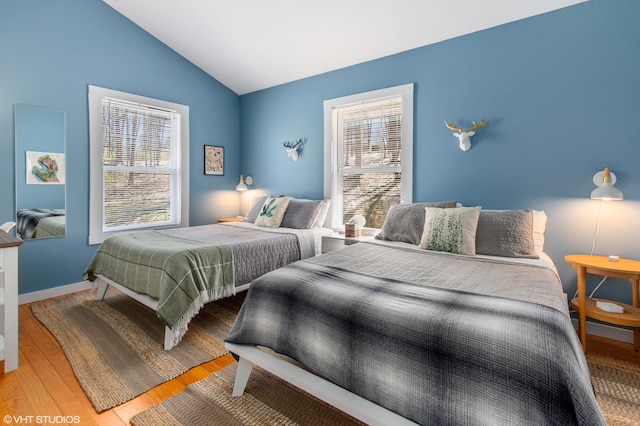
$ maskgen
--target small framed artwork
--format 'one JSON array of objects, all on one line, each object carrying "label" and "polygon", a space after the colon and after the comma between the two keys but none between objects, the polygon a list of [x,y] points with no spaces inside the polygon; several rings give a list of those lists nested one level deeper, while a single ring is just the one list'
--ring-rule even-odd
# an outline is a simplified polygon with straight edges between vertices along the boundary
[{"label": "small framed artwork", "polygon": [[205,145],[204,148],[204,175],[224,175],[224,147]]},{"label": "small framed artwork", "polygon": [[66,182],[66,172],[65,153],[42,152],[26,151],[26,184],[32,184],[55,185],[64,185]]}]

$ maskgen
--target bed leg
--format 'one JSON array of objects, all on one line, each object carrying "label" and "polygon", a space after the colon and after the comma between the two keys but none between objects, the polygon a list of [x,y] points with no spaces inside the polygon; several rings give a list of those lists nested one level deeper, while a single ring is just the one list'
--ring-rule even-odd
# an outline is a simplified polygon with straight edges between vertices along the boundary
[{"label": "bed leg", "polygon": [[97,280],[97,290],[95,298],[97,300],[103,300],[105,295],[108,288],[108,284],[105,282],[101,280]]},{"label": "bed leg", "polygon": [[244,358],[239,358],[238,365],[234,385],[232,396],[237,397],[242,396],[246,387],[249,378],[253,367],[253,364]]},{"label": "bed leg", "polygon": [[172,330],[167,326],[165,326],[164,339],[164,350],[168,350],[172,349],[175,345],[174,344],[174,334]]}]

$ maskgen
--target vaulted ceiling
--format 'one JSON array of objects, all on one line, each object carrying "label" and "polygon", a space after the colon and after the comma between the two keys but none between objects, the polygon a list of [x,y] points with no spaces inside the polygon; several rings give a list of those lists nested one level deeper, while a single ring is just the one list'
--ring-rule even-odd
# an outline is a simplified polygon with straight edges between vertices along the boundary
[{"label": "vaulted ceiling", "polygon": [[573,5],[588,0],[484,0],[203,0],[102,0],[109,5],[236,93],[240,95],[375,59]]}]

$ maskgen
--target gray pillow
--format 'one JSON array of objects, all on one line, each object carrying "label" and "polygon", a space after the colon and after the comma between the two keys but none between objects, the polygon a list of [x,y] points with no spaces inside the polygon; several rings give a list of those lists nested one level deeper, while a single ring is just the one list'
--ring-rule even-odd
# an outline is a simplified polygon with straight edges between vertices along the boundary
[{"label": "gray pillow", "polygon": [[510,210],[498,211],[482,210],[480,214],[476,234],[476,254],[490,255],[495,256],[523,258],[538,258],[535,252],[535,247],[533,235],[533,214],[531,210]]},{"label": "gray pillow", "polygon": [[268,196],[269,195],[264,195],[256,198],[252,207],[242,221],[243,222],[247,222],[254,223],[256,220]]},{"label": "gray pillow", "polygon": [[323,202],[319,200],[306,200],[291,198],[281,224],[279,225],[282,227],[297,229],[310,229],[314,224],[318,214],[322,206]]},{"label": "gray pillow", "polygon": [[376,234],[376,239],[405,242],[416,245],[420,244],[421,238],[424,230],[425,220],[425,207],[454,208],[458,205],[456,201],[448,201],[446,202],[425,202],[398,204],[391,207],[387,213],[380,233]]}]

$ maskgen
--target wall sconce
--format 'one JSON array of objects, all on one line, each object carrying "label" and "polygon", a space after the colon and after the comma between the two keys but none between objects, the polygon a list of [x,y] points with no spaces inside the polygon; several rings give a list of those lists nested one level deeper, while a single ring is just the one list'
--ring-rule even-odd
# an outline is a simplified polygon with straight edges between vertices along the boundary
[{"label": "wall sconce", "polygon": [[237,191],[247,191],[252,184],[252,177],[248,176],[244,179],[243,180],[243,175],[240,175],[240,180],[236,188]]},{"label": "wall sconce", "polygon": [[292,157],[293,161],[297,161],[299,156],[298,152],[297,151],[299,146],[305,141],[306,141],[306,138],[299,138],[294,142],[288,142],[290,141],[283,142],[283,146],[284,146],[287,153],[288,157]]},{"label": "wall sconce", "polygon": [[605,167],[603,171],[598,172],[594,175],[593,180],[594,184],[599,187],[591,192],[591,199],[608,200],[623,200],[623,195],[621,191],[614,187],[617,179],[615,174],[611,172],[609,168]]},{"label": "wall sconce", "polygon": [[[595,247],[599,231],[601,217],[604,201],[623,200],[623,195],[621,191],[614,187],[617,180],[615,174],[611,172],[609,168],[605,166],[603,171],[597,172],[592,179],[597,188],[591,192],[590,199],[601,200],[590,255],[594,254]],[[611,312],[622,313],[621,307],[617,305],[597,300],[595,305],[601,309]],[[588,298],[592,298],[603,283],[607,280],[608,276],[604,275],[602,279],[589,294]],[[614,255],[609,255],[609,261],[614,262],[618,262],[618,256]],[[578,297],[578,289],[573,298]],[[612,305],[615,310],[612,310]]]},{"label": "wall sconce", "polygon": [[623,195],[621,191],[614,187],[617,180],[615,174],[611,172],[609,168],[605,167],[603,171],[597,172],[593,177],[593,181],[598,187],[591,192],[591,199],[601,200],[594,237],[591,250],[591,255],[594,252],[596,241],[598,235],[602,209],[604,201],[619,200],[623,200]]},{"label": "wall sconce", "polygon": [[483,119],[479,124],[474,121],[472,121],[473,126],[464,131],[457,124],[452,124],[452,121],[448,122],[445,121],[445,126],[451,130],[457,131],[452,135],[458,138],[459,142],[460,149],[464,151],[468,151],[471,146],[471,142],[470,137],[474,135],[476,130],[486,125],[487,121]]}]

